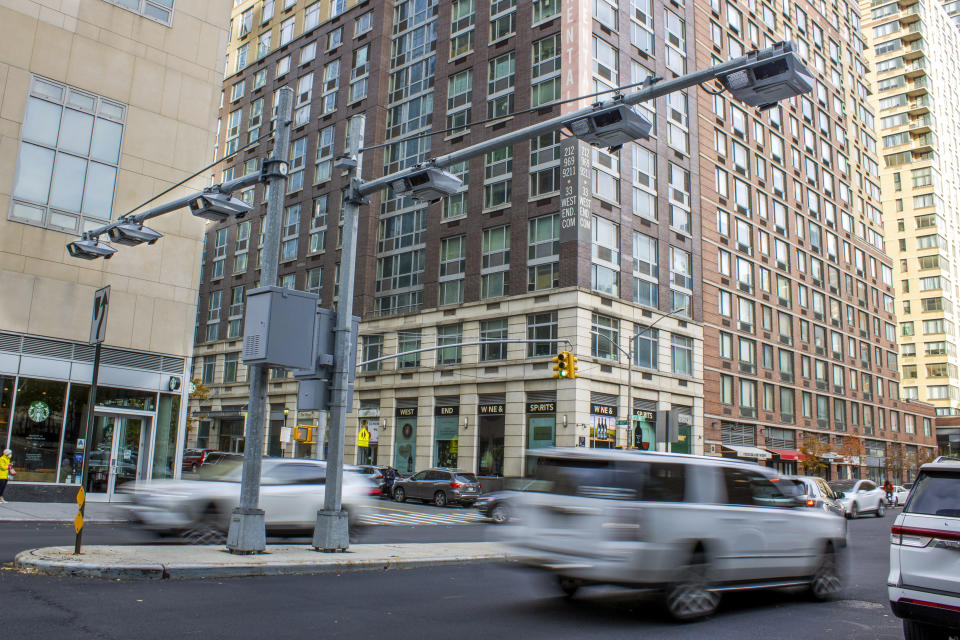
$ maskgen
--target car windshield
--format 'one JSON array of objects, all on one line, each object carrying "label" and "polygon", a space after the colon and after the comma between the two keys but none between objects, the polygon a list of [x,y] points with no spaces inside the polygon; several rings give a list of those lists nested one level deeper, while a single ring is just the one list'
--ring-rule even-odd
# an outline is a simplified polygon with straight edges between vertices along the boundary
[{"label": "car windshield", "polygon": [[235,458],[223,458],[218,460],[215,464],[206,464],[201,467],[195,479],[201,481],[239,482],[241,473],[242,463],[242,457],[238,456]]},{"label": "car windshield", "polygon": [[910,513],[949,517],[960,517],[960,476],[955,474],[932,472],[924,472],[919,478],[904,509],[905,513]]},{"label": "car windshield", "polygon": [[857,482],[854,480],[842,480],[838,481],[834,481],[828,483],[831,489],[836,493],[847,492],[851,491],[854,486]]}]

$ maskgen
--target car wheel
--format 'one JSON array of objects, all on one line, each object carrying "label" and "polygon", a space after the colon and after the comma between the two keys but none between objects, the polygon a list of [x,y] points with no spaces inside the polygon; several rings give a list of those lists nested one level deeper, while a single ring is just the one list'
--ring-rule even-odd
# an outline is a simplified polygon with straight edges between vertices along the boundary
[{"label": "car wheel", "polygon": [[406,501],[406,496],[405,491],[403,487],[395,488],[393,497],[395,501],[402,503]]},{"label": "car wheel", "polygon": [[947,633],[942,629],[928,625],[925,625],[912,620],[905,620],[903,622],[904,640],[941,640],[949,637]]},{"label": "car wheel", "polygon": [[226,543],[227,535],[223,522],[215,505],[211,504],[206,507],[201,516],[192,526],[181,533],[181,537],[187,544],[202,545],[218,545]]},{"label": "car wheel", "polygon": [[698,550],[691,557],[687,565],[682,569],[677,581],[666,590],[666,605],[669,613],[675,620],[687,622],[698,620],[708,616],[715,612],[719,605],[720,594],[710,590],[709,576],[710,572],[710,566],[705,554],[702,550]]},{"label": "car wheel", "polygon": [[854,501],[851,505],[851,509],[849,515],[851,519],[857,518],[859,514],[858,506],[857,505]]},{"label": "car wheel", "polygon": [[879,518],[884,516],[885,514],[885,506],[883,501],[881,498],[881,500],[878,504],[877,509],[875,515]]},{"label": "car wheel", "polygon": [[438,507],[443,507],[447,505],[447,498],[445,492],[441,491],[437,491],[434,496],[433,503]]},{"label": "car wheel", "polygon": [[820,560],[819,566],[810,582],[810,591],[815,599],[823,601],[836,597],[842,589],[843,585],[839,567],[838,558],[832,545],[828,545]]},{"label": "car wheel", "polygon": [[570,598],[574,597],[579,589],[583,585],[582,581],[565,576],[559,575],[556,578],[557,587],[562,591],[566,598]]},{"label": "car wheel", "polygon": [[198,467],[195,463],[191,465],[190,472],[192,473],[196,473],[198,469]]},{"label": "car wheel", "polygon": [[504,524],[508,522],[510,518],[509,508],[504,503],[496,503],[490,512],[490,517],[493,522],[497,524]]}]

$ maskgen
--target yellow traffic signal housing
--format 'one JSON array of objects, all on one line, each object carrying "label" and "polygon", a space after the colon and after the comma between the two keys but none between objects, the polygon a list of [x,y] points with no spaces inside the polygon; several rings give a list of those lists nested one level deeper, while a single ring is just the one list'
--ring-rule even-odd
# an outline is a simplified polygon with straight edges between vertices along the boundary
[{"label": "yellow traffic signal housing", "polygon": [[308,425],[299,425],[294,428],[293,438],[296,441],[303,444],[312,444],[311,435],[312,427]]},{"label": "yellow traffic signal housing", "polygon": [[567,369],[567,364],[569,361],[569,353],[565,351],[560,351],[552,360],[554,363],[553,369],[555,373],[552,375],[555,379],[567,377],[568,372]]},{"label": "yellow traffic signal housing", "polygon": [[578,368],[577,364],[578,358],[571,353],[568,352],[566,362],[567,370],[566,377],[572,379],[578,377]]}]

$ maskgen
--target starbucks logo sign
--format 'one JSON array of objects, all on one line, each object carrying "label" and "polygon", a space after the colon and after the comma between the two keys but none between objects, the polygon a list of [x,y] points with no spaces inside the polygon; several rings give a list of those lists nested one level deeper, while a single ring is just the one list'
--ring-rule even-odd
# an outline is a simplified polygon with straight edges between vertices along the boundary
[{"label": "starbucks logo sign", "polygon": [[35,422],[42,422],[46,421],[50,414],[50,409],[48,405],[41,401],[35,401],[28,407],[28,417]]}]

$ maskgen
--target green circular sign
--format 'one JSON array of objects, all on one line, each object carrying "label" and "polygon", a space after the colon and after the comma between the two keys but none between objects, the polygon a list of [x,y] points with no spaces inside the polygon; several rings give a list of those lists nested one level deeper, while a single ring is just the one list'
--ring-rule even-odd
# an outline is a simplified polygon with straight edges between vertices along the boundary
[{"label": "green circular sign", "polygon": [[46,421],[50,414],[50,409],[48,405],[41,401],[35,401],[28,407],[28,417],[35,422],[42,422]]}]

